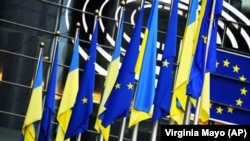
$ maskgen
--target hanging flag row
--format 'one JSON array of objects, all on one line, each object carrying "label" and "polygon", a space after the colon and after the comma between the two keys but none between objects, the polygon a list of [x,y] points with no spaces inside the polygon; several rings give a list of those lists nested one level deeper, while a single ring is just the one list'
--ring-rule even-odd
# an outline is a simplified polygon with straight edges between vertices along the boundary
[{"label": "hanging flag row", "polygon": [[[95,128],[103,137],[105,141],[109,141],[110,127],[117,119],[130,117],[129,123],[129,127],[137,125],[143,120],[152,119],[153,122],[159,120],[168,116],[179,124],[183,124],[183,120],[187,99],[191,97],[194,108],[197,99],[204,96],[206,84],[206,74],[214,71],[216,56],[216,36],[218,25],[218,18],[221,14],[222,0],[206,0],[202,1],[201,8],[198,13],[199,0],[193,0],[191,1],[182,45],[178,56],[176,52],[178,20],[178,0],[172,0],[172,4],[163,53],[158,81],[156,81],[156,68],[158,20],[158,0],[153,0],[149,17],[144,17],[144,2],[143,0],[140,9],[139,15],[128,47],[120,69],[120,52],[123,36],[123,29],[125,13],[125,2],[121,1],[121,6],[119,23],[117,35],[111,61],[108,67],[108,73],[105,81],[100,104],[95,124]],[[56,137],[56,141],[68,140],[72,137],[88,130],[89,118],[93,111],[93,96],[95,80],[95,71],[96,51],[99,23],[96,17],[93,34],[89,50],[82,77],[79,82],[79,27],[76,29],[73,54],[59,108],[56,118],[58,122],[58,127]],[[59,40],[56,44],[51,74],[47,92],[44,103],[44,108],[42,105],[42,48],[39,56],[39,60],[31,97],[23,127],[21,140],[34,140],[38,137],[39,141],[48,140],[50,136],[50,132],[52,117],[55,113],[54,108],[55,89],[56,85],[57,49],[59,45]],[[209,111],[207,103],[202,109],[206,115],[201,121],[205,121],[209,119]],[[209,31],[210,22],[209,18],[213,10],[215,12],[215,19],[212,23],[214,27]],[[144,32],[143,40],[141,40],[142,27],[144,18],[148,19]],[[177,56],[177,61],[176,78],[173,77],[174,71],[173,63]],[[216,8],[211,8],[214,3]],[[207,64],[213,64],[213,67]],[[138,78],[137,83],[135,78]]]}]

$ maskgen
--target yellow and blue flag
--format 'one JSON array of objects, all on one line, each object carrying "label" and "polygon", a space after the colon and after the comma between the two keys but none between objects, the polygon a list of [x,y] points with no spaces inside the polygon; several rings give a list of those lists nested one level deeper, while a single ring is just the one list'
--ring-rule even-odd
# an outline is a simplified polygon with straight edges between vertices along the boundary
[{"label": "yellow and blue flag", "polygon": [[171,9],[169,21],[165,42],[161,64],[160,71],[157,84],[155,97],[154,102],[154,110],[153,114],[152,121],[155,121],[165,117],[170,113],[170,109],[172,93],[172,86],[173,80],[172,82],[173,76],[173,68],[174,60],[176,56],[176,51],[177,35],[178,15],[178,0],[173,0],[172,8]]},{"label": "yellow and blue flag", "polygon": [[124,17],[125,12],[123,9],[122,11],[120,23],[118,34],[115,45],[112,57],[112,59],[108,67],[108,74],[107,74],[104,86],[104,91],[102,95],[101,103],[100,103],[97,117],[94,128],[99,132],[102,133],[104,140],[107,141],[109,140],[110,126],[109,124],[107,127],[106,127],[102,125],[103,115],[102,115],[105,110],[106,110],[105,106],[104,106],[107,100],[114,85],[117,78],[119,72],[120,58],[120,52],[122,41]]},{"label": "yellow and blue flag", "polygon": [[135,70],[136,74],[139,76],[138,81],[137,87],[135,95],[129,122],[129,127],[133,126],[144,120],[151,118],[153,113],[153,102],[155,94],[155,90],[156,68],[156,58],[157,48],[158,16],[158,0],[153,0],[152,6],[147,24],[142,42],[141,48],[137,59],[137,62]]},{"label": "yellow and blue flag", "polygon": [[176,76],[176,80],[175,80],[172,98],[170,112],[170,117],[179,124],[182,124],[183,120],[187,97],[186,92],[186,90],[189,78],[189,75],[192,63],[192,54],[194,49],[195,41],[195,33],[197,32],[198,16],[198,9],[199,1],[197,0],[192,0],[190,6],[187,22],[184,34],[182,46],[179,52],[179,57],[177,63],[178,65],[179,63],[178,70]]},{"label": "yellow and blue flag", "polygon": [[36,141],[37,133],[36,134],[38,123],[42,117],[42,100],[43,90],[42,86],[43,74],[43,55],[42,48],[39,54],[38,67],[36,71],[36,75],[34,80],[34,84],[33,84],[31,96],[26,115],[22,129],[22,135],[20,139],[20,141]]},{"label": "yellow and blue flag", "polygon": [[53,62],[51,75],[50,80],[48,84],[48,88],[47,93],[45,97],[45,99],[43,113],[41,121],[40,131],[39,136],[39,141],[46,141],[50,140],[50,134],[52,122],[52,119],[54,115],[55,98],[56,90],[57,69],[58,57],[58,53],[59,41],[57,41],[55,49],[55,54]]},{"label": "yellow and blue flag", "polygon": [[95,82],[95,69],[96,55],[96,51],[98,35],[98,31],[99,23],[97,19],[96,21],[92,38],[88,54],[89,54],[87,58],[81,79],[81,81],[80,85],[75,104],[72,110],[72,114],[70,120],[65,137],[66,139],[70,137],[74,136],[86,131],[88,128],[90,115],[92,114],[93,110],[93,97]]},{"label": "yellow and blue flag", "polygon": [[139,50],[140,44],[140,37],[142,29],[143,18],[144,12],[144,4],[143,4],[140,10],[139,16],[133,33],[131,37],[131,41],[130,42],[123,60],[121,68],[118,75],[117,79],[113,88],[105,105],[106,110],[105,111],[104,110],[102,123],[105,127],[115,122],[116,119],[120,118],[127,117],[129,113],[132,99],[134,90],[135,77],[135,73],[134,70]]},{"label": "yellow and blue flag", "polygon": [[65,136],[68,126],[70,118],[72,113],[72,109],[75,103],[75,102],[79,87],[79,32],[76,36],[75,42],[74,45],[74,49],[72,58],[68,74],[62,97],[57,115],[58,125],[58,129],[56,139],[56,141],[61,141],[65,140]]}]

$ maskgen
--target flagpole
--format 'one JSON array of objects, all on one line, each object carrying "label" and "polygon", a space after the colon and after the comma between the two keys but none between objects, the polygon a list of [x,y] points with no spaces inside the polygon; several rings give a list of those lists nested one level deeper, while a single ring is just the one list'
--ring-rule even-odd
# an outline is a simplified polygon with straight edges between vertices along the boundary
[{"label": "flagpole", "polygon": [[135,125],[133,129],[132,137],[132,141],[137,141],[137,137],[138,133],[139,123]]},{"label": "flagpole", "polygon": [[[210,42],[212,29],[214,20],[214,14],[216,2],[216,0],[213,0],[212,10],[211,13],[209,27],[207,41],[206,47],[205,62],[205,66],[203,71],[205,75],[205,73],[207,60],[209,47],[210,47]],[[194,124],[197,125],[198,125],[200,111],[201,103],[201,99],[202,93],[201,96],[197,99],[196,108],[194,120]],[[204,86],[204,83],[203,84]]]},{"label": "flagpole", "polygon": [[[99,10],[96,9],[95,12],[94,24],[93,28],[92,33],[94,33],[95,28],[96,24],[97,19],[98,21],[99,15]],[[77,141],[81,141],[81,134],[82,136],[81,132],[79,135],[78,133],[77,140]],[[93,34],[92,35],[93,38]]]},{"label": "flagpole", "polygon": [[[33,80],[37,80],[36,79],[38,71],[38,68],[40,64],[39,62],[41,61],[39,60],[44,58],[41,58],[42,56],[44,46],[44,42],[41,42],[40,44],[40,48],[38,60],[36,68],[36,71],[34,76],[35,76]],[[37,128],[36,132],[37,132],[36,136],[36,140],[38,140],[39,134],[40,124],[40,120],[37,124]],[[32,90],[34,86],[34,81],[32,83]]]},{"label": "flagpole", "polygon": [[155,121],[155,123],[153,125],[153,130],[151,134],[151,141],[156,141],[157,136],[157,132],[158,128],[159,120]]},{"label": "flagpole", "polygon": [[[189,96],[187,96],[186,105],[185,104],[185,109],[184,113],[185,111],[183,122],[184,125],[186,125],[190,124],[190,120],[191,110],[191,106],[192,104]],[[189,10],[190,12],[190,8],[191,6],[192,0],[190,0],[189,3]]]}]

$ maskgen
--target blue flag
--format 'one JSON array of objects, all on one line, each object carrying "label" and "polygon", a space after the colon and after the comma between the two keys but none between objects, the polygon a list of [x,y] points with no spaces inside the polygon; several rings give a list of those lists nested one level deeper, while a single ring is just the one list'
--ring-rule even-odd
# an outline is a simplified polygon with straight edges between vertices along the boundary
[{"label": "blue flag", "polygon": [[250,125],[250,111],[245,110],[234,107],[230,105],[225,105],[220,103],[214,102],[210,104],[210,115],[211,119],[214,119],[218,120],[232,124],[249,125]]},{"label": "blue flag", "polygon": [[95,70],[96,54],[96,50],[98,35],[99,23],[97,19],[95,26],[89,50],[88,55],[82,75],[79,90],[77,95],[75,104],[72,110],[72,113],[65,137],[65,139],[79,134],[80,133],[85,132],[88,128],[89,122],[89,118],[93,111],[93,97],[95,82]]},{"label": "blue flag", "polygon": [[39,141],[46,141],[50,140],[50,134],[52,122],[52,118],[54,114],[54,108],[56,89],[56,84],[57,72],[58,54],[59,41],[58,40],[56,46],[55,50],[55,54],[53,62],[52,70],[48,87],[47,93],[45,97],[45,101],[43,113],[41,121],[40,131],[39,136]]},{"label": "blue flag", "polygon": [[[188,95],[196,99],[200,97],[202,91],[204,79],[207,60],[211,59],[206,55],[207,51],[206,49],[209,41],[207,41],[208,35],[209,37],[208,32],[210,20],[209,21],[210,17],[212,8],[212,1],[214,0],[207,0],[206,5],[206,7],[199,33],[199,35],[197,43],[191,70],[190,75],[189,82],[187,88],[187,95]],[[215,56],[213,55],[213,57],[217,57]],[[215,38],[213,37],[212,37],[210,38]]]},{"label": "blue flag", "polygon": [[173,5],[171,10],[170,15],[169,23],[166,36],[164,49],[162,59],[162,64],[160,70],[156,91],[154,102],[154,110],[152,120],[155,121],[160,119],[168,115],[170,111],[171,100],[172,90],[173,80],[172,82],[173,76],[172,78],[173,65],[176,54],[177,31],[178,19],[178,0],[173,0]]},{"label": "blue flag", "polygon": [[247,64],[250,64],[250,58],[242,55],[229,52],[228,51],[218,50],[217,53],[217,69],[215,73],[211,75],[211,84],[210,82],[211,88],[211,101],[224,104],[233,106],[233,107],[245,110],[250,110],[250,86],[249,82],[250,79],[249,68]]},{"label": "blue flag", "polygon": [[212,72],[216,71],[216,55],[217,57],[216,53],[217,43],[216,45],[217,41],[218,26],[218,22],[221,15],[223,6],[223,0],[216,0],[216,2],[214,14],[214,20],[212,28],[211,36],[210,40],[210,44],[208,53],[208,57],[206,67],[206,71]]},{"label": "blue flag", "polygon": [[140,36],[142,28],[143,19],[144,11],[144,3],[140,11],[139,15],[133,34],[132,34],[130,43],[128,47],[122,63],[121,70],[120,68],[119,73],[114,87],[113,87],[108,99],[105,105],[106,109],[103,114],[103,118],[102,123],[105,126],[112,124],[116,119],[129,116],[128,115],[133,95],[135,79],[135,74],[134,70],[139,50],[140,42]]}]

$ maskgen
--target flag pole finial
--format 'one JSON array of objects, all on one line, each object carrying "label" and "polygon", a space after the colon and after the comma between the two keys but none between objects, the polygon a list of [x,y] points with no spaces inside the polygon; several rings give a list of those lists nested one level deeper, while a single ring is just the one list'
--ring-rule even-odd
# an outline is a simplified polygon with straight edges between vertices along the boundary
[{"label": "flag pole finial", "polygon": [[77,22],[76,24],[77,28],[80,28],[80,22]]},{"label": "flag pole finial", "polygon": [[125,2],[126,1],[122,0],[120,5],[123,7],[125,6]]},{"label": "flag pole finial", "polygon": [[99,14],[99,10],[97,8],[95,11],[95,15],[98,15]]},{"label": "flag pole finial", "polygon": [[60,36],[60,31],[56,31],[55,35],[58,36]]},{"label": "flag pole finial", "polygon": [[41,48],[45,47],[44,46],[44,42],[41,42],[40,45]]}]

